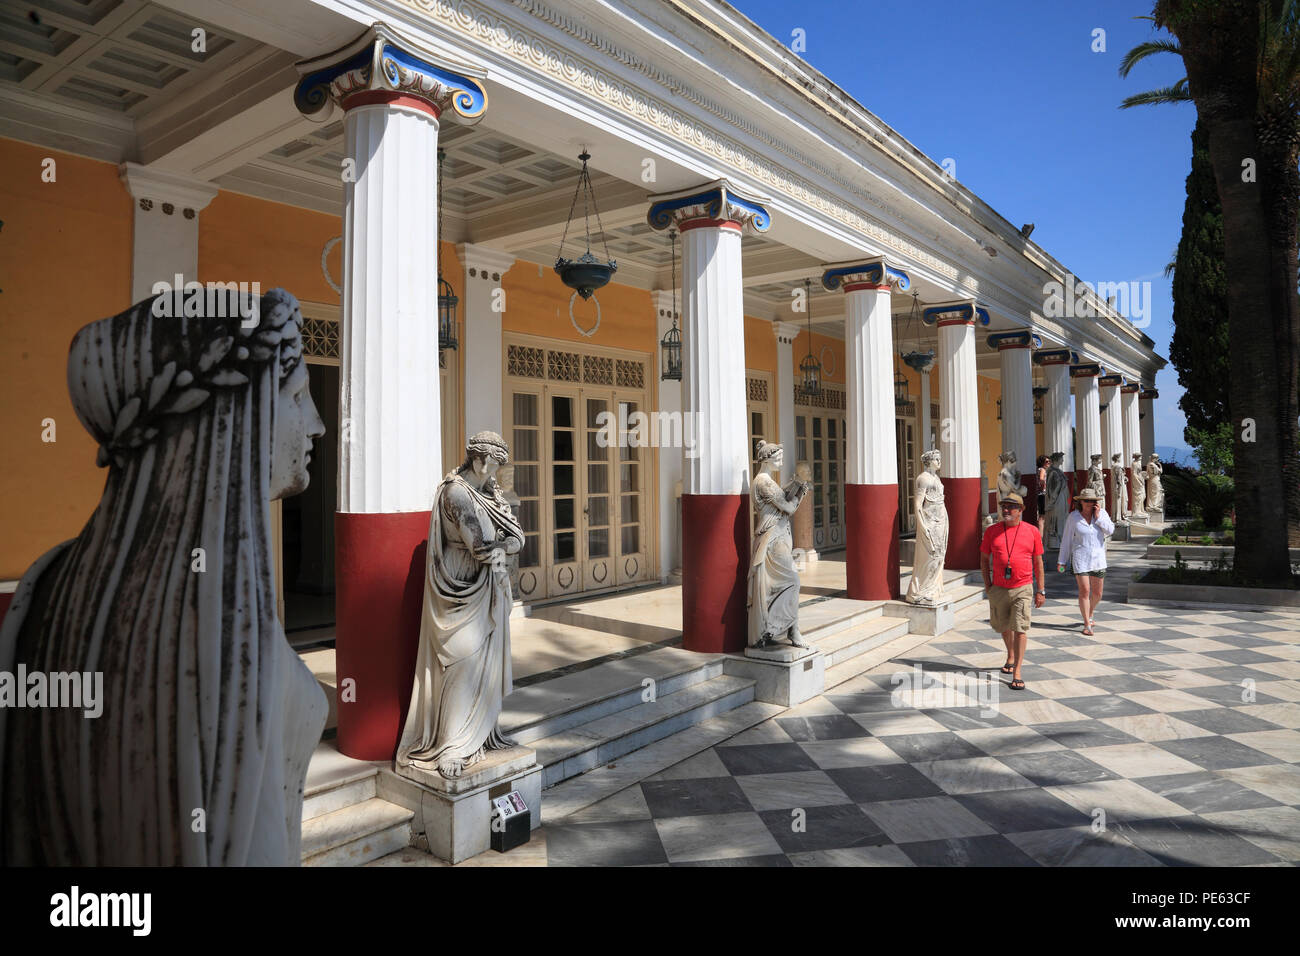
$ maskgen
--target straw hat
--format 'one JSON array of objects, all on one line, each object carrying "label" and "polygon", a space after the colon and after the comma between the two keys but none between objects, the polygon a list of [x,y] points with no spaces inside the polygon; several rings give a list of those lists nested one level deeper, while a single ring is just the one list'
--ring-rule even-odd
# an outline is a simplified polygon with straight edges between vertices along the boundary
[{"label": "straw hat", "polygon": [[1082,491],[1074,496],[1074,500],[1084,502],[1084,501],[1097,503],[1100,500],[1096,492],[1093,488],[1088,487],[1083,489]]}]

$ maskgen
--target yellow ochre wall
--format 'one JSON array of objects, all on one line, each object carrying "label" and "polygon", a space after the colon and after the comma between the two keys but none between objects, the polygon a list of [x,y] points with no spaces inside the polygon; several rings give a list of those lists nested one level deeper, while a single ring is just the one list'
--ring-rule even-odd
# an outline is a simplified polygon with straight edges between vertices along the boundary
[{"label": "yellow ochre wall", "polygon": [[[977,375],[977,406],[979,413],[980,458],[984,462],[985,472],[990,490],[997,490],[996,477],[1001,468],[998,456],[1002,450],[1001,422],[997,418],[997,402],[1001,397],[1000,380]],[[1022,472],[1032,471],[1032,460],[1027,469],[1023,463],[1018,463]]]},{"label": "yellow ochre wall", "polygon": [[[130,305],[131,235],[132,204],[114,165],[0,138],[0,333],[3,337],[3,372],[0,376],[0,442],[5,459],[0,478],[0,579],[16,579],[45,551],[80,532],[102,492],[106,472],[95,466],[96,446],[72,411],[66,383],[68,347],[75,332],[87,323],[117,313]],[[55,419],[55,442],[42,442],[42,419]],[[42,160],[54,158],[55,182],[42,182]]]}]

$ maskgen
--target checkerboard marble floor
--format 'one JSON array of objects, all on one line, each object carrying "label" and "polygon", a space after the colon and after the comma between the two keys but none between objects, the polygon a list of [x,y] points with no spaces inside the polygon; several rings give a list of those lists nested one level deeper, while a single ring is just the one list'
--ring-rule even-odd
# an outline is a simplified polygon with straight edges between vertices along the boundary
[{"label": "checkerboard marble floor", "polygon": [[[1265,612],[1157,609],[1102,602],[1095,637],[1083,636],[1069,580],[1053,580],[1050,605],[1034,614],[1021,691],[1012,691],[998,670],[1005,657],[1001,639],[989,628],[985,604],[961,612],[957,628],[827,693],[546,828],[548,865],[978,865],[1229,866],[1296,865],[1300,852],[1300,618]],[[933,686],[914,689],[918,673]]]}]

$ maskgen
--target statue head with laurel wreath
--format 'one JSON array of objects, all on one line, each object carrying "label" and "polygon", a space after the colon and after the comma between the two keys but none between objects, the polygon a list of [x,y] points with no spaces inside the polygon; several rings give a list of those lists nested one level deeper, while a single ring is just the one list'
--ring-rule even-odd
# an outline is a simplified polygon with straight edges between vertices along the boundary
[{"label": "statue head with laurel wreath", "polygon": [[[260,296],[231,291],[229,301],[179,318],[157,314],[154,296],[80,329],[69,347],[67,378],[73,410],[99,447],[97,463],[108,470],[101,498],[78,537],[51,550],[26,573],[0,636],[0,655],[40,671],[97,671],[103,674],[102,706],[112,720],[83,720],[79,711],[53,708],[13,715],[0,741],[0,830],[14,806],[26,807],[23,823],[39,840],[6,832],[4,860],[63,865],[285,865],[299,861],[302,778],[328,711],[326,700],[286,641],[277,615],[270,501],[305,489],[312,444],[325,430],[309,393],[298,300],[282,289]],[[180,807],[206,806],[206,830],[194,833]],[[24,739],[53,741],[49,751],[11,746]]]}]

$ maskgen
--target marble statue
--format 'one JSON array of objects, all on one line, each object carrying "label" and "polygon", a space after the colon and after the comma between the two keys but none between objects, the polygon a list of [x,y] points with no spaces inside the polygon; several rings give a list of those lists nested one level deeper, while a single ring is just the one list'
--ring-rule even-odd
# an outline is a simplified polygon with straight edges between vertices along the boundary
[{"label": "marble statue", "polygon": [[1106,487],[1105,478],[1101,462],[1103,456],[1099,453],[1091,455],[1086,486],[1092,488],[1097,495],[1098,501],[1105,502]]},{"label": "marble statue", "polygon": [[[514,480],[515,464],[507,463],[500,468],[496,476],[497,485],[514,515],[519,519],[521,500],[514,487]],[[507,561],[512,600],[518,601],[520,597],[519,584],[519,551],[509,555]]]},{"label": "marble statue", "polygon": [[1128,482],[1120,452],[1112,455],[1111,478],[1111,488],[1115,513],[1114,520],[1119,521],[1126,520],[1130,512],[1127,499],[1127,492]]},{"label": "marble statue", "polygon": [[399,773],[404,767],[455,779],[489,752],[515,746],[497,727],[504,699],[513,689],[509,625],[511,602],[507,559],[522,548],[525,535],[495,479],[498,469],[509,461],[506,443],[496,432],[480,431],[468,440],[465,461],[442,480],[434,495],[430,525],[422,621],[412,697],[395,759]]},{"label": "marble statue", "polygon": [[1025,497],[1027,489],[1020,481],[1021,474],[1017,466],[1017,457],[1014,452],[1004,451],[998,456],[1003,465],[997,476],[998,502],[1013,492]]},{"label": "marble statue", "polygon": [[1151,510],[1163,512],[1164,508],[1164,501],[1161,477],[1163,471],[1158,454],[1152,453],[1149,457],[1146,469],[1147,498],[1146,507]]},{"label": "marble statue", "polygon": [[1045,496],[1046,513],[1045,530],[1046,547],[1058,547],[1070,509],[1070,498],[1067,479],[1061,467],[1064,457],[1063,451],[1051,454],[1047,472]]},{"label": "marble statue", "polygon": [[915,510],[917,527],[912,575],[905,598],[908,603],[930,606],[942,603],[945,599],[943,573],[949,533],[949,523],[945,505],[943,485],[938,475],[941,464],[941,454],[936,448],[923,453],[921,461],[924,470],[918,476],[915,482]]},{"label": "marble statue", "polygon": [[795,476],[783,487],[776,482],[783,463],[782,446],[760,440],[755,457],[760,467],[752,485],[751,493],[757,515],[748,578],[748,646],[763,647],[775,643],[779,637],[788,635],[788,643],[796,647],[808,647],[798,629],[799,580],[794,564],[790,518],[812,486]]},{"label": "marble statue", "polygon": [[1149,517],[1146,511],[1146,483],[1141,453],[1134,453],[1131,469],[1133,478],[1132,491],[1133,504],[1131,513],[1134,518],[1145,520]]},{"label": "marble statue", "polygon": [[300,861],[302,797],[308,763],[324,728],[328,707],[323,691],[287,641],[277,615],[270,501],[298,494],[308,486],[310,450],[325,430],[308,390],[308,366],[302,361],[301,312],[293,295],[275,288],[263,296],[233,293],[196,301],[201,315],[156,316],[156,296],[80,329],[69,346],[68,381],[73,411],[99,446],[97,463],[108,470],[100,503],[77,537],[44,554],[24,575],[0,631],[0,672],[40,672],[82,679],[81,706],[0,707],[0,858],[5,864],[62,866],[297,865]]}]

